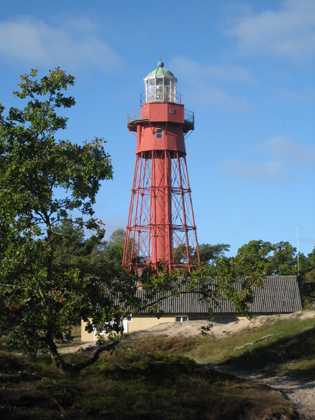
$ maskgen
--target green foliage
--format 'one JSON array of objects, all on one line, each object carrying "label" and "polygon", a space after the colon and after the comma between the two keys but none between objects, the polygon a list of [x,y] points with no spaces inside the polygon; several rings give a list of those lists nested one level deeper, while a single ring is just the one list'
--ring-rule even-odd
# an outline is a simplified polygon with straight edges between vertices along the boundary
[{"label": "green foliage", "polygon": [[[282,241],[276,244],[272,244],[269,242],[264,242],[261,240],[253,240],[239,248],[235,259],[242,261],[247,261],[255,264],[267,275],[297,275],[297,250],[288,242]],[[301,252],[299,255],[299,271],[301,276],[304,276],[308,269],[309,264],[307,259]]]},{"label": "green foliage", "polygon": [[52,228],[52,232],[54,239],[54,255],[56,264],[75,268],[79,267],[82,261],[95,261],[100,257],[102,257],[102,250],[105,246],[105,242],[103,239],[104,232],[102,230],[85,239],[83,226],[73,223],[73,221],[65,219],[62,223],[56,225]]},{"label": "green foliage", "polygon": [[200,262],[203,263],[209,263],[214,264],[214,263],[218,258],[223,257],[225,252],[229,251],[230,247],[230,245],[226,244],[219,244],[215,245],[205,244],[199,244],[199,248]]},{"label": "green foliage", "polygon": [[263,242],[262,240],[256,241],[258,240],[253,240],[239,248],[236,258],[238,260],[257,264],[260,269],[265,272],[266,275],[271,275],[273,272],[273,268],[271,263],[268,257],[272,253],[273,249],[273,245],[269,242]]},{"label": "green foliage", "polygon": [[306,277],[309,282],[314,282],[315,284],[315,246],[313,250],[308,256],[309,269],[306,275]]},{"label": "green foliage", "polygon": [[[186,245],[184,244],[182,244],[177,247],[173,249],[173,258],[174,264],[185,264],[185,263],[187,260],[187,252]],[[191,256],[193,254],[193,250],[190,246],[189,248],[189,252]]]},{"label": "green foliage", "polygon": [[124,249],[125,237],[126,233],[124,229],[120,228],[120,229],[115,230],[110,237],[109,242],[106,247],[104,254],[104,257],[109,261],[113,262],[116,266],[116,267],[120,267],[122,263]]},{"label": "green foliage", "polygon": [[297,270],[296,266],[297,262],[296,257],[296,248],[292,247],[292,245],[288,242],[284,242],[282,241],[274,245],[273,251],[274,251],[271,261],[274,274],[281,275],[297,275]]},{"label": "green foliage", "polygon": [[[67,140],[56,140],[56,131],[66,129],[67,118],[56,114],[58,108],[69,108],[75,104],[73,96],[65,97],[63,91],[74,84],[74,78],[58,68],[41,79],[36,80],[37,70],[32,70],[30,75],[21,75],[20,91],[14,92],[15,96],[29,100],[23,109],[11,108],[7,116],[3,116],[4,108],[0,107],[0,274],[1,289],[0,300],[2,308],[0,319],[1,333],[7,335],[7,345],[12,345],[28,354],[33,362],[39,349],[47,349],[61,366],[63,366],[55,345],[55,340],[65,336],[70,339],[72,329],[68,327],[79,315],[89,313],[88,308],[95,307],[96,302],[102,302],[101,287],[92,287],[87,278],[93,274],[100,281],[100,265],[92,266],[90,260],[79,258],[81,251],[77,255],[71,247],[63,252],[72,240],[69,230],[75,230],[71,224],[71,215],[73,210],[89,217],[85,223],[81,218],[74,220],[78,224],[77,241],[73,246],[78,251],[83,226],[98,232],[90,241],[93,246],[104,236],[102,224],[93,218],[93,205],[102,180],[111,179],[113,173],[110,159],[103,147],[103,140],[95,139],[82,145],[74,144]],[[109,272],[102,267],[104,276]],[[54,227],[61,222],[65,222],[60,227]]]},{"label": "green foliage", "polygon": [[236,261],[250,262],[260,269],[266,275],[277,275],[281,276],[290,275],[299,275],[299,280],[301,288],[302,298],[304,307],[311,308],[315,301],[315,248],[307,257],[302,253],[297,254],[297,250],[288,242],[282,241],[276,244],[272,244],[268,242],[253,240],[239,248],[238,252],[235,258]]}]

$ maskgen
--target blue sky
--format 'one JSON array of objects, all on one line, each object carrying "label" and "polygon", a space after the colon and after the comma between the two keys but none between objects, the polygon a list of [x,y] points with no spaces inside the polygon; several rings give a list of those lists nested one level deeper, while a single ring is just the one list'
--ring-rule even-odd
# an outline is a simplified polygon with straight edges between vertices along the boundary
[{"label": "blue sky", "polygon": [[315,246],[315,95],[314,77],[315,63],[315,2],[311,0],[257,1],[176,0],[142,1],[68,0],[48,2],[11,0],[0,4],[0,101],[7,109],[11,106],[22,106],[22,101],[12,97],[21,73],[29,73],[31,68],[38,69],[40,78],[58,66],[76,77],[75,86],[68,92],[76,98],[77,105],[67,112],[69,119],[67,132],[60,132],[60,137],[77,143],[103,136],[114,167],[114,181],[104,181],[97,197],[96,216],[105,222],[108,237],[116,228],[126,227],[135,159],[136,141],[126,128],[126,113],[140,107],[139,96],[144,90],[143,78],[155,68],[161,54],[166,67],[178,78],[178,91],[184,95],[186,108],[195,112],[195,131],[186,139],[187,159],[199,243],[226,243],[231,245],[230,255],[235,255],[239,247],[253,239],[273,242],[288,241],[296,247],[297,225],[299,232],[299,250],[307,255]]}]

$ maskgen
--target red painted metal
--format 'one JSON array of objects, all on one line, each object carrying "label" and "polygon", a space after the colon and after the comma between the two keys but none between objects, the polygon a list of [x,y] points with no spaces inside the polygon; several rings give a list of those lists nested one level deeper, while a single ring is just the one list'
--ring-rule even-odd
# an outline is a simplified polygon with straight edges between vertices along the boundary
[{"label": "red painted metal", "polygon": [[154,102],[142,104],[141,112],[136,110],[128,114],[127,121],[127,126],[131,132],[137,133],[136,160],[126,234],[123,262],[124,267],[131,267],[131,259],[139,257],[138,268],[148,265],[155,267],[159,261],[165,261],[170,272],[173,268],[186,268],[190,271],[199,261],[199,251],[186,160],[186,151],[184,139],[184,135],[194,128],[194,122],[193,113],[184,109],[184,105],[170,102]]}]

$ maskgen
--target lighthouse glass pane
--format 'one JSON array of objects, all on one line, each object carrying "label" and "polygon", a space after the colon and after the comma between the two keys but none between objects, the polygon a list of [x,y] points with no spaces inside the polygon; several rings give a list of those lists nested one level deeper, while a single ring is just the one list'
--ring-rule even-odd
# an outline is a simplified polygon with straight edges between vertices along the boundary
[{"label": "lighthouse glass pane", "polygon": [[164,97],[163,92],[164,94],[163,89],[164,91],[163,86],[157,86],[156,91],[156,101],[163,101],[164,98],[162,97]]},{"label": "lighthouse glass pane", "polygon": [[164,96],[164,100],[168,102],[170,101],[170,88],[166,86],[165,89]]},{"label": "lighthouse glass pane", "polygon": [[170,100],[170,79],[165,77],[164,80],[164,101],[165,101],[169,102]]},{"label": "lighthouse glass pane", "polygon": [[172,80],[171,79],[170,92],[170,101],[172,102],[176,102],[176,85],[174,81]]},{"label": "lighthouse glass pane", "polygon": [[154,102],[155,100],[155,80],[154,78],[146,81],[146,103]]},{"label": "lighthouse glass pane", "polygon": [[148,100],[148,82],[146,79],[145,84],[145,101],[147,104]]},{"label": "lighthouse glass pane", "polygon": [[154,78],[152,78],[146,81],[146,103],[156,102],[156,79]]}]

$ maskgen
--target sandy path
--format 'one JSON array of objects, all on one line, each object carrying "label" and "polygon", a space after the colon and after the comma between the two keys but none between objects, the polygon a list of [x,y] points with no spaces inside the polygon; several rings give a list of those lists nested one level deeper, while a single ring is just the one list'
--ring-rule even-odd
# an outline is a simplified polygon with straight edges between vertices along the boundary
[{"label": "sandy path", "polygon": [[292,404],[300,416],[300,420],[315,420],[315,379],[311,380],[303,380],[293,379],[285,376],[277,377],[271,377],[258,375],[254,375],[233,369],[230,367],[210,364],[214,368],[232,373],[235,375],[243,378],[261,382],[281,392]]},{"label": "sandy path", "polygon": [[250,378],[260,381],[266,384],[271,387],[281,391],[289,400],[293,404],[297,411],[300,415],[302,419],[313,420],[315,419],[315,380],[303,381],[297,380],[293,380],[287,377],[270,377],[272,378],[264,377],[265,378],[260,377],[250,376]]}]

